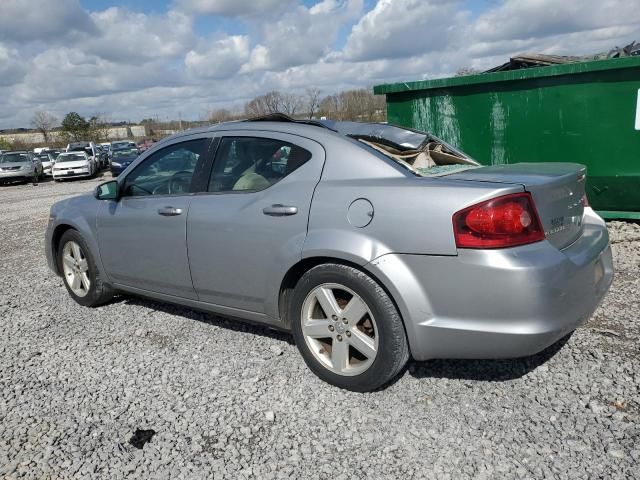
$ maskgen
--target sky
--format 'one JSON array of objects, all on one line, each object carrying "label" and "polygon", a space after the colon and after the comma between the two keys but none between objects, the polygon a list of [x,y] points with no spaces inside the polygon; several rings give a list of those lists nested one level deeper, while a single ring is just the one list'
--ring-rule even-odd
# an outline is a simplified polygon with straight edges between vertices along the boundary
[{"label": "sky", "polygon": [[205,119],[208,111],[218,108],[240,108],[249,99],[273,90],[301,93],[312,86],[325,94],[384,83],[446,77],[465,67],[484,69],[506,62],[510,56],[524,52],[580,55],[604,51],[640,39],[640,8],[631,0],[128,0],[3,0],[0,21],[0,129],[28,127],[35,110],[49,111],[59,119],[72,110],[84,116],[99,114],[111,121],[136,121],[150,117],[161,119]]}]

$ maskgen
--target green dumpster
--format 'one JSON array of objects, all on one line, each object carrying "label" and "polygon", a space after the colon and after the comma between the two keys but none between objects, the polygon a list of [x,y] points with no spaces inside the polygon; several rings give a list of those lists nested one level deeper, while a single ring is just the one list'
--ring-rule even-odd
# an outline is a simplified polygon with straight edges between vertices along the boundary
[{"label": "green dumpster", "polygon": [[460,148],[483,164],[498,164],[522,162],[577,162],[587,165],[587,192],[590,203],[603,217],[640,219],[640,57],[622,58],[432,80],[374,86],[375,94],[386,94],[389,123],[427,131]]}]

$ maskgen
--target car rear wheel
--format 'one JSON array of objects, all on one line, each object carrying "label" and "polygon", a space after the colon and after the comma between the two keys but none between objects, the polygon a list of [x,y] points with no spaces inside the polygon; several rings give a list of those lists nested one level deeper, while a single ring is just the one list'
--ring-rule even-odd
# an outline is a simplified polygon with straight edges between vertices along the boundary
[{"label": "car rear wheel", "polygon": [[90,251],[81,235],[76,230],[67,230],[62,236],[59,245],[57,258],[59,270],[62,274],[67,290],[73,299],[78,303],[84,306],[93,307],[101,305],[110,300],[113,295],[113,289],[105,283],[101,274],[98,270]]},{"label": "car rear wheel", "polygon": [[408,345],[402,321],[394,304],[385,291],[372,279],[364,273],[352,267],[338,264],[325,264],[313,268],[304,274],[296,286],[290,305],[289,316],[295,341],[308,367],[319,377],[329,383],[348,390],[363,392],[375,390],[385,385],[395,378],[405,365],[409,356]]}]

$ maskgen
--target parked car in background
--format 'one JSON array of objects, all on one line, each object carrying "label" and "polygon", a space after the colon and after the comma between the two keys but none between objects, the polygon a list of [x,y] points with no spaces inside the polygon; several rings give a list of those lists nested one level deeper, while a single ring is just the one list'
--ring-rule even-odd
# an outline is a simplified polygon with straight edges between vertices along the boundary
[{"label": "parked car in background", "polygon": [[111,142],[111,148],[112,152],[113,152],[117,150],[127,150],[134,149],[138,150],[136,143],[132,141],[128,140],[120,140],[122,141],[117,141]]},{"label": "parked car in background", "polygon": [[110,161],[111,157],[111,143],[109,142],[102,142],[100,145],[102,148],[106,153]]},{"label": "parked car in background", "polygon": [[98,166],[95,159],[89,156],[85,151],[73,151],[62,153],[57,157],[52,169],[52,174],[54,181],[77,177],[92,177],[98,172]]},{"label": "parked car in background", "polygon": [[42,164],[38,158],[34,157],[33,153],[29,151],[5,151],[0,156],[0,183],[8,183],[18,181],[30,181],[37,183],[43,174],[43,168]]},{"label": "parked car in background", "polygon": [[34,156],[39,159],[42,165],[43,169],[43,174],[46,176],[52,176],[52,167],[55,161],[55,155],[54,151],[44,150]]},{"label": "parked car in background", "polygon": [[98,169],[100,169],[108,167],[108,158],[106,154],[93,142],[75,142],[67,145],[66,152],[76,152],[81,151],[86,153],[88,157],[92,158],[95,162]]},{"label": "parked car in background", "polygon": [[110,170],[113,176],[116,177],[134,161],[138,158],[138,153],[137,148],[133,149],[126,149],[125,148],[114,150],[110,166]]},{"label": "parked car in background", "polygon": [[527,356],[543,350],[588,320],[611,285],[614,269],[606,224],[585,202],[585,167],[572,163],[511,164],[483,167],[468,156],[430,134],[383,124],[305,122],[272,115],[266,119],[222,124],[184,132],[160,141],[114,180],[100,184],[92,194],[65,200],[52,205],[45,243],[49,266],[62,278],[69,294],[79,305],[96,306],[108,301],[115,291],[141,295],[290,330],[308,367],[323,380],[349,390],[370,391],[387,384],[402,370],[410,356],[419,361],[434,358],[498,358]]},{"label": "parked car in background", "polygon": [[138,150],[142,153],[150,148],[154,145],[155,141],[147,139],[137,145]]},{"label": "parked car in background", "polygon": [[96,148],[98,153],[98,157],[100,161],[100,168],[108,168],[109,166],[109,157],[108,153],[106,149],[100,145],[99,144]]}]

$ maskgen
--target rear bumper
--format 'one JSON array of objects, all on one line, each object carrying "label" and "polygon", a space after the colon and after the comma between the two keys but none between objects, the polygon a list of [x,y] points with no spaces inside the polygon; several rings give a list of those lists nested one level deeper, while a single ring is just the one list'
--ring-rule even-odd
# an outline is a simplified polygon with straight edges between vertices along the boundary
[{"label": "rear bumper", "polygon": [[403,317],[413,357],[418,360],[434,358],[507,358],[531,355],[549,346],[587,320],[598,306],[611,284],[613,276],[613,265],[607,230],[602,220],[589,209],[585,213],[584,233],[577,241],[561,251],[546,241],[515,248],[499,250],[459,250],[458,256],[385,255],[368,264],[367,268],[387,286],[397,303]]}]

